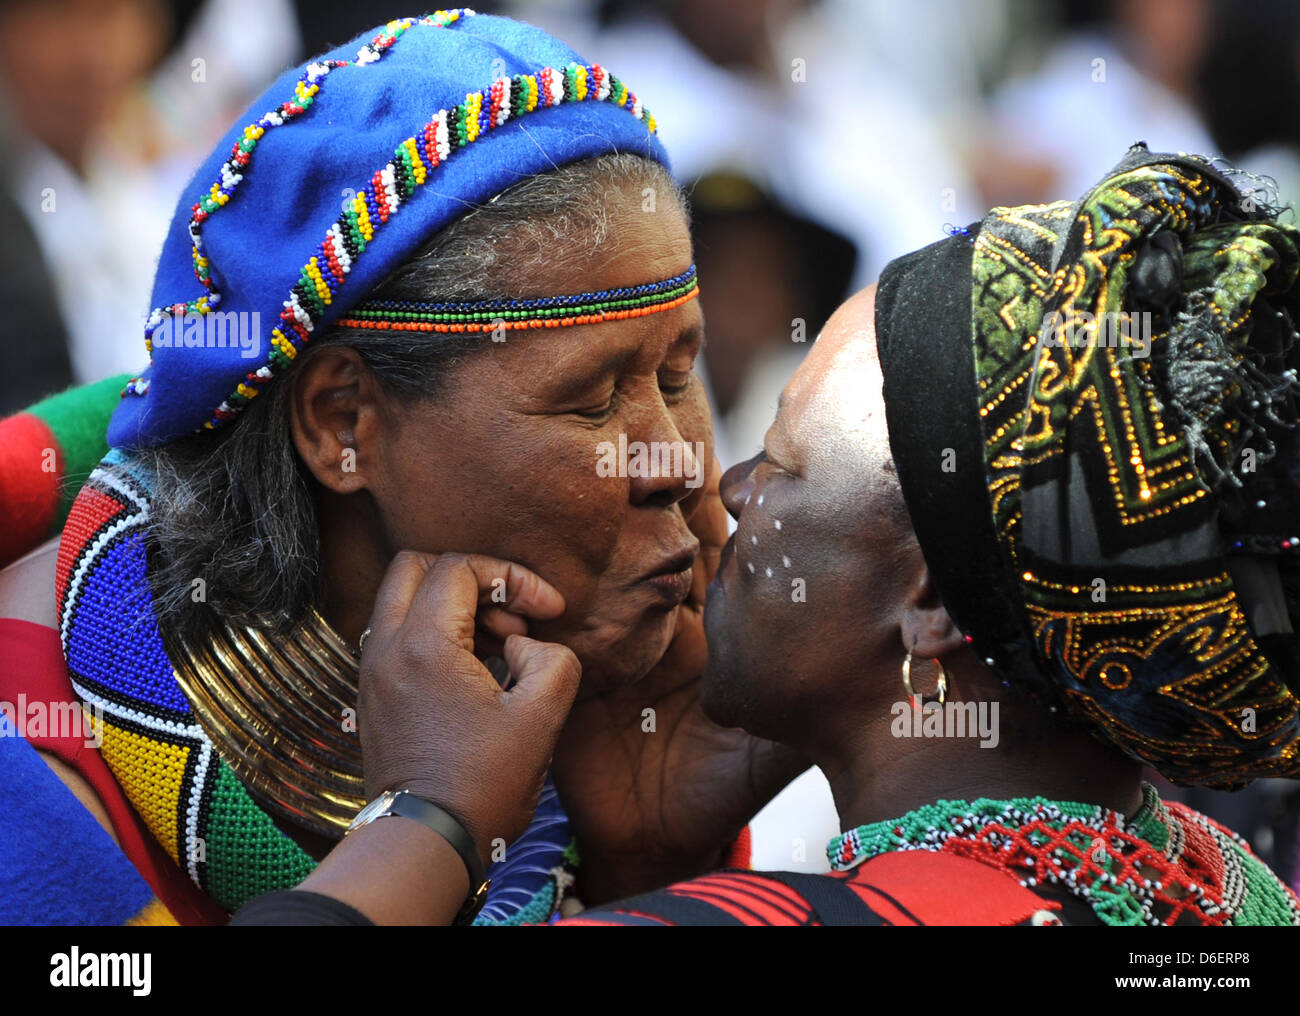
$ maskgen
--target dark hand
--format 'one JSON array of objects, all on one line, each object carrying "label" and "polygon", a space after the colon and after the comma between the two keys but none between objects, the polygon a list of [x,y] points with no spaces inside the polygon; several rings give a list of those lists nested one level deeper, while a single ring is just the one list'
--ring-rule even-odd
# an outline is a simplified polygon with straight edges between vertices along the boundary
[{"label": "dark hand", "polygon": [[[563,613],[563,598],[553,587],[520,565],[478,555],[445,554],[436,556],[403,551],[391,563],[379,591],[361,665],[359,723],[367,797],[372,799],[387,789],[405,789],[433,801],[459,818],[473,837],[486,864],[494,839],[513,842],[527,827],[536,808],[557,737],[577,690],[581,667],[569,648],[525,638],[525,617],[548,618]],[[475,654],[476,636],[480,644],[504,639],[504,657],[517,683],[505,692]]]}]

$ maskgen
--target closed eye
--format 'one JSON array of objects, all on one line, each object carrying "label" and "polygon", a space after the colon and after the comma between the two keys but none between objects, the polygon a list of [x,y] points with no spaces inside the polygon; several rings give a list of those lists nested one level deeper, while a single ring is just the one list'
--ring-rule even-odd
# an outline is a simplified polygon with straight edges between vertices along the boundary
[{"label": "closed eye", "polygon": [[612,404],[599,410],[587,411],[580,411],[573,414],[580,418],[593,421],[601,421],[608,418],[612,410]]},{"label": "closed eye", "polygon": [[660,378],[660,390],[666,394],[675,396],[685,394],[690,387],[692,379],[692,375],[688,374],[682,377],[679,383],[672,383],[677,380]]},{"label": "closed eye", "polygon": [[764,449],[759,460],[759,466],[765,466],[769,475],[775,474],[790,477],[797,477],[800,475],[795,471],[788,468],[776,460]]},{"label": "closed eye", "polygon": [[616,389],[610,396],[607,402],[602,406],[589,409],[573,410],[573,415],[585,420],[598,422],[607,419],[612,413],[617,402],[618,393]]}]

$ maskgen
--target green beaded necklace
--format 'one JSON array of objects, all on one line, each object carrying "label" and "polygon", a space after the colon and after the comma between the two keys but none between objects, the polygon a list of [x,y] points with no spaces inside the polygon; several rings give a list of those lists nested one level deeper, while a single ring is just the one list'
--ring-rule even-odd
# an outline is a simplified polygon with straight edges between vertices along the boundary
[{"label": "green beaded necklace", "polygon": [[1104,924],[1117,926],[1183,923],[1292,926],[1300,924],[1300,907],[1294,893],[1257,859],[1240,837],[1182,804],[1162,802],[1152,786],[1143,783],[1143,804],[1130,820],[1118,812],[1086,803],[1055,801],[1040,797],[1005,800],[940,800],[907,813],[898,819],[859,826],[831,840],[826,850],[833,869],[844,871],[890,851],[931,850],[972,858],[1007,872],[1028,888],[1049,884],[1087,902]]}]

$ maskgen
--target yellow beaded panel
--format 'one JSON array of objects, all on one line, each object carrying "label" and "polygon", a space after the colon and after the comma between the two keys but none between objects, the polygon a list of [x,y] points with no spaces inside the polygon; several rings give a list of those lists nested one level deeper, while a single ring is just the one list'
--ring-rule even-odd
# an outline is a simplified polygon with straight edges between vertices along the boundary
[{"label": "yellow beaded panel", "polygon": [[137,914],[125,922],[129,926],[179,926],[179,922],[159,899],[154,898]]},{"label": "yellow beaded panel", "polygon": [[153,834],[177,863],[183,864],[179,852],[178,822],[185,771],[192,750],[188,747],[165,743],[113,724],[106,717],[101,752],[122,788]]}]

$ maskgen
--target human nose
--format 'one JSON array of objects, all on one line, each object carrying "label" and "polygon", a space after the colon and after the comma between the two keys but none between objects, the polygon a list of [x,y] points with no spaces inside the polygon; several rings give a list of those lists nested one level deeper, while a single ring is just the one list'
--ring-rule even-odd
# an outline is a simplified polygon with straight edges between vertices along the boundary
[{"label": "human nose", "polygon": [[[704,457],[707,450],[702,441],[694,445],[684,440],[671,414],[664,409],[646,426],[638,428],[638,433],[627,435],[628,467],[631,503],[636,506],[647,505],[668,508],[688,497],[704,478],[707,467]],[[638,457],[641,461],[638,468],[635,464]]]},{"label": "human nose", "polygon": [[761,451],[754,456],[729,468],[724,474],[720,483],[720,493],[725,507],[733,518],[738,519],[741,512],[752,496],[756,486],[753,475],[758,465],[766,459],[765,451]]}]

